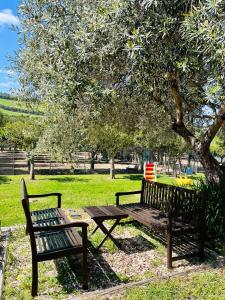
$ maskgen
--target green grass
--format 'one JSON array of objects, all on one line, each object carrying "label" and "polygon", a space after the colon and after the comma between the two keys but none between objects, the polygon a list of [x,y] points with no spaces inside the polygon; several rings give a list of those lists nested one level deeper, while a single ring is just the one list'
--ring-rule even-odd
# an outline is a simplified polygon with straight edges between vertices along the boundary
[{"label": "green grass", "polygon": [[[91,205],[102,205],[115,204],[115,193],[119,191],[126,191],[139,190],[141,187],[141,183],[142,175],[132,175],[117,175],[117,180],[111,180],[108,175],[44,175],[36,176],[36,181],[29,181],[28,176],[24,176],[27,182],[28,192],[32,194],[36,194],[54,192],[62,192],[62,207],[67,208],[80,208]],[[21,175],[14,175],[10,176],[0,176],[0,218],[2,222],[2,226],[8,226],[25,223],[24,214],[22,210],[21,199],[21,192],[20,181],[22,177]],[[39,209],[47,207],[52,207],[56,205],[56,199],[51,197],[33,203],[34,209]],[[167,176],[160,176],[157,181],[169,184],[175,184],[174,179]],[[133,195],[120,198],[122,202],[138,200],[139,195]]]},{"label": "green grass", "polygon": [[[5,282],[3,294],[3,299],[18,300],[18,299],[25,300],[35,299],[31,295],[31,285],[32,275],[29,240],[28,236],[25,236],[24,229],[19,229],[11,233],[9,241],[5,278]],[[82,277],[77,273],[76,283],[72,281],[74,277],[68,278],[73,271],[69,265],[58,260],[59,267],[57,268],[53,260],[43,262],[38,264],[39,272],[38,285],[40,290],[43,294],[42,299],[56,299],[61,300],[66,299],[67,293],[73,292],[73,296],[77,296],[79,293],[78,289],[70,288],[75,284],[77,288],[81,282],[82,284]],[[79,268],[80,266],[79,259],[76,259],[78,269]],[[79,269],[79,273],[81,274],[81,270]],[[78,278],[79,282],[77,284]]]},{"label": "green grass", "polygon": [[4,99],[0,98],[0,104],[10,107],[18,108],[22,108],[26,109],[26,107],[24,103],[16,101],[17,100],[12,100]]},{"label": "green grass", "polygon": [[0,112],[5,115],[10,116],[16,116],[14,117],[19,116],[26,116],[31,114],[27,113],[24,113],[11,111],[0,108]]},{"label": "green grass", "polygon": [[[22,112],[18,111],[18,112],[13,111],[2,108],[0,108],[0,112],[1,112],[6,115],[11,116],[23,116],[32,115],[32,113],[30,113],[30,109],[27,106],[25,102],[20,102],[15,100],[11,100],[5,99],[0,98],[0,105],[3,105],[9,108],[16,108],[25,110],[28,112]],[[41,107],[37,107],[33,110],[42,111],[44,110],[39,108]]]},{"label": "green grass", "polygon": [[[115,193],[119,191],[128,191],[140,189],[141,185],[141,180],[132,180],[126,175],[118,175],[116,180],[111,180],[108,175],[58,175],[52,176],[44,175],[36,176],[36,181],[29,181],[27,176],[25,176],[27,183],[28,192],[32,194],[36,194],[54,192],[62,192],[62,207],[67,208],[79,208],[91,205],[102,205],[115,204]],[[0,207],[2,226],[6,226],[25,223],[24,214],[22,210],[21,199],[21,193],[20,180],[22,176],[17,175],[13,176],[0,176]],[[31,204],[37,209],[56,206],[56,198],[52,197],[41,199],[41,200]],[[130,200],[137,199],[136,195],[128,197]],[[124,197],[124,201],[126,201],[126,197]]]},{"label": "green grass", "polygon": [[159,281],[149,284],[147,288],[138,288],[130,289],[127,293],[125,299],[134,300],[140,300],[138,299],[147,300],[156,300],[160,299],[167,300],[183,300],[187,299],[210,300],[221,300],[225,299],[225,278],[223,270],[214,270],[210,271],[202,272],[183,278],[179,278],[161,281]]},{"label": "green grass", "polygon": [[[161,262],[161,267],[159,261],[155,264],[158,253],[157,249],[154,249],[155,253],[152,257],[155,261],[149,261],[150,269],[143,266],[147,272],[140,274],[136,271],[134,275],[125,272],[132,266],[123,263],[117,254],[110,256],[111,250],[106,246],[104,251],[97,254],[92,252],[92,248],[89,244],[89,287],[91,292],[102,288],[102,283],[104,280],[109,281],[105,287],[114,286],[118,284],[136,281],[151,278],[156,281],[150,283],[147,287],[138,287],[127,290],[123,296],[114,295],[112,299],[143,300],[186,300],[190,299],[207,300],[225,300],[225,271],[222,264],[218,265],[213,261],[207,265],[207,270],[199,270],[189,274],[177,277],[172,277],[168,279],[161,279],[161,275],[168,275],[167,272],[161,274],[165,261]],[[25,234],[25,228],[19,228],[12,231],[9,240],[3,299],[17,300],[18,299],[32,299],[30,294],[31,290],[31,257],[29,241],[29,236]],[[73,299],[77,296],[83,294],[82,285],[82,275],[80,261],[78,256],[74,256],[70,265],[67,260],[52,260],[39,263],[39,291],[40,299]],[[119,225],[120,229],[126,232],[126,236],[131,236],[129,231],[133,231],[133,238],[138,234],[138,228],[129,224],[124,225]],[[146,260],[145,252],[147,249],[137,253],[138,257]],[[112,269],[113,264],[112,259],[118,261],[114,266],[116,269]],[[190,268],[181,267],[181,271],[184,272]],[[127,256],[132,255],[132,252],[128,252]],[[135,259],[129,263],[135,264]],[[124,268],[119,268],[122,262]],[[91,238],[90,243],[94,244]],[[136,250],[133,248],[134,254]]]}]

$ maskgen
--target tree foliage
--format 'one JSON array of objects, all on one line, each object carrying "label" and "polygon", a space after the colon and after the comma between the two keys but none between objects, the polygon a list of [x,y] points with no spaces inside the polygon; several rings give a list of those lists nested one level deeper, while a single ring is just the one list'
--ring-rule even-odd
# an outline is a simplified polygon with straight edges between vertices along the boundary
[{"label": "tree foliage", "polygon": [[[83,1],[55,0],[50,2],[46,0],[22,0],[20,6],[22,29],[20,37],[25,45],[18,54],[17,67],[21,72],[20,80],[23,87],[25,96],[39,100],[46,99],[51,106],[60,103],[68,113],[77,109],[99,113],[103,120],[107,119],[131,132],[135,132],[145,116],[148,120],[146,127],[152,124],[152,115],[158,116],[158,127],[163,126],[160,122],[162,115],[168,125],[169,121],[174,131],[182,137],[197,154],[205,170],[209,180],[223,177],[224,173],[209,151],[210,143],[224,123],[225,116],[224,81],[225,53],[224,49],[225,41],[224,18],[225,3],[221,0],[160,1],[138,0]],[[110,107],[116,114],[109,115]]]},{"label": "tree foliage", "polygon": [[213,140],[210,147],[212,153],[217,156],[220,157],[221,161],[222,162],[225,156],[225,135],[223,134],[216,136]]},{"label": "tree foliage", "polygon": [[22,118],[24,119],[20,119],[13,122],[7,122],[4,127],[3,130],[2,135],[3,133],[5,139],[10,143],[28,152],[34,151],[35,147],[36,149],[37,142],[41,134],[42,130],[42,126],[40,121],[41,120],[32,118],[33,119],[26,119]]}]

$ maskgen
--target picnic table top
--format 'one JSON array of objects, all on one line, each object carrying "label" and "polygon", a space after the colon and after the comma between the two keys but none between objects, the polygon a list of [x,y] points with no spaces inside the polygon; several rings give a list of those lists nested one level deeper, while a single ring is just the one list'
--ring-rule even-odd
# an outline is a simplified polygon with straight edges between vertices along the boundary
[{"label": "picnic table top", "polygon": [[124,218],[128,217],[128,214],[126,213],[121,209],[115,206],[111,205],[109,206],[89,206],[84,208],[85,211],[90,215],[92,219],[105,219],[103,220],[113,219]]}]

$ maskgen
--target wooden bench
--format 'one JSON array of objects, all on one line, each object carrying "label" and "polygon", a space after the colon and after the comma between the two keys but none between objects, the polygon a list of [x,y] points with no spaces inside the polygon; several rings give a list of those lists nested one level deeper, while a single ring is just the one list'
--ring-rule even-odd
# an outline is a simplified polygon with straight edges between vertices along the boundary
[{"label": "wooden bench", "polygon": [[[32,296],[36,296],[38,289],[38,262],[49,260],[72,255],[82,252],[83,285],[84,290],[88,288],[87,250],[87,228],[88,224],[84,222],[71,222],[61,208],[61,193],[54,193],[38,195],[28,195],[25,182],[22,178],[22,203],[26,218],[27,226],[27,232],[30,236],[31,249],[32,255]],[[58,207],[54,208],[32,211],[30,209],[29,199],[32,198],[48,197],[49,196],[58,196]],[[82,238],[75,228],[79,226],[82,230]]]},{"label": "wooden bench", "polygon": [[[196,191],[183,188],[150,181],[143,179],[142,182],[142,189],[138,191],[128,192],[120,192],[116,193],[116,205],[125,211],[131,218],[148,227],[152,227],[156,231],[162,231],[166,232],[167,256],[167,264],[168,268],[172,268],[172,262],[178,260],[197,256],[202,260],[204,259],[205,225],[205,216],[206,194],[202,192],[200,194]],[[199,244],[198,249],[192,253],[183,254],[173,257],[172,255],[174,243],[174,239],[186,234],[193,234],[198,233],[198,238]],[[135,194],[140,194],[140,200],[138,203],[120,204],[120,196],[129,195],[133,195]]]}]

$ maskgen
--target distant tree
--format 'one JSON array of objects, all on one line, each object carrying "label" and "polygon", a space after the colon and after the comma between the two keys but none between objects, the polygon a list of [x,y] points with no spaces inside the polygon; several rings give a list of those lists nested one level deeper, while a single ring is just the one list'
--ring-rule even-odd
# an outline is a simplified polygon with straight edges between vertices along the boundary
[{"label": "distant tree", "polygon": [[4,138],[10,143],[26,151],[27,155],[28,163],[28,167],[30,175],[30,179],[33,180],[35,179],[34,162],[34,156],[38,139],[39,139],[42,133],[43,128],[43,124],[41,119],[39,118],[33,118],[35,117],[27,119],[20,119],[20,120],[8,123],[4,126],[3,131]]},{"label": "distant tree", "polygon": [[13,99],[13,98],[10,94],[2,92],[0,92],[0,98],[5,99]]},{"label": "distant tree", "polygon": [[106,152],[110,160],[110,177],[111,179],[115,179],[115,171],[114,160],[116,155],[118,151],[126,148],[132,144],[132,140],[129,135],[125,132],[124,132],[119,128],[114,125],[105,124],[101,125],[97,124],[92,126],[89,131],[89,135],[90,139],[94,139],[93,138],[97,140],[99,145],[99,149]]},{"label": "distant tree", "polygon": [[3,126],[5,122],[5,118],[2,112],[0,112],[0,128],[3,127]]},{"label": "distant tree", "polygon": [[77,122],[76,118],[62,114],[49,119],[48,118],[46,125],[47,125],[43,134],[38,143],[38,147],[39,151],[50,154],[50,156],[59,161],[70,161],[70,162],[74,159],[73,154],[81,149],[82,145],[82,140],[81,138],[82,134],[78,131]]}]

